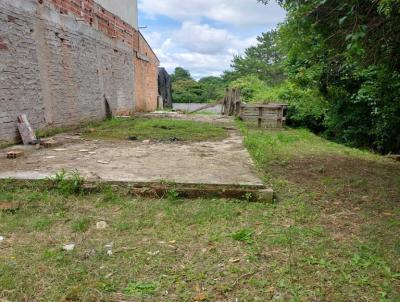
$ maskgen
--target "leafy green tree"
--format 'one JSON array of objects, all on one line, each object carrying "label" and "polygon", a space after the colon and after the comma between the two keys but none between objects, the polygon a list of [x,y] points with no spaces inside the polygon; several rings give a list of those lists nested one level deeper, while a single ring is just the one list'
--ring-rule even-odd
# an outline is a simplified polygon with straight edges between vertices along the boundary
[{"label": "leafy green tree", "polygon": [[277,41],[278,35],[276,31],[269,31],[271,32],[264,33],[257,38],[258,44],[245,50],[245,54],[242,56],[235,56],[232,62],[233,73],[236,75],[236,79],[248,75],[255,75],[260,79],[271,85],[276,85],[282,83],[285,78],[284,71],[282,64],[282,57],[277,45]]},{"label": "leafy green tree", "polygon": [[210,77],[205,77],[199,80],[199,84],[200,84],[203,91],[202,95],[203,101],[204,102],[214,102],[224,97],[226,85],[224,81],[221,77],[209,76]]},{"label": "leafy green tree", "polygon": [[226,84],[222,78],[213,76],[205,77],[197,81],[192,78],[189,71],[181,67],[176,67],[174,74],[171,75],[172,81],[172,94],[173,102],[180,103],[199,103],[214,102],[218,100],[224,96]]},{"label": "leafy green tree", "polygon": [[[400,2],[396,0],[345,0],[341,1],[313,0],[309,1],[297,0],[279,0],[280,4],[287,10],[287,20],[279,27],[277,41],[279,50],[283,55],[285,68],[290,81],[298,87],[315,95],[320,94],[327,102],[327,109],[322,112],[324,117],[320,125],[326,128],[326,136],[357,147],[371,147],[382,152],[400,152],[400,51]],[[259,0],[267,4],[268,0]]]},{"label": "leafy green tree", "polygon": [[173,82],[172,92],[172,96],[173,102],[178,103],[200,103],[204,102],[203,94],[203,90],[200,84],[194,80],[190,79],[181,79]]},{"label": "leafy green tree", "polygon": [[177,67],[174,72],[171,76],[171,81],[174,82],[180,80],[193,80],[189,71],[181,67]]}]

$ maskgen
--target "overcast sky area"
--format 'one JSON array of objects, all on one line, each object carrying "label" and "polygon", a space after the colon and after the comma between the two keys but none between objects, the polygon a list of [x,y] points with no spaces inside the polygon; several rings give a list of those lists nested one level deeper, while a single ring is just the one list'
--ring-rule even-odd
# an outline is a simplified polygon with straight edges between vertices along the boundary
[{"label": "overcast sky area", "polygon": [[247,47],[256,44],[256,37],[262,33],[276,27],[285,17],[285,11],[273,1],[267,6],[260,4],[255,0],[139,0],[139,26],[147,26],[147,29],[140,29],[155,51],[161,62],[161,66],[166,67],[169,72],[173,71],[176,66],[187,68],[196,79],[211,75],[219,76],[223,71],[229,69],[234,54],[242,54]]}]

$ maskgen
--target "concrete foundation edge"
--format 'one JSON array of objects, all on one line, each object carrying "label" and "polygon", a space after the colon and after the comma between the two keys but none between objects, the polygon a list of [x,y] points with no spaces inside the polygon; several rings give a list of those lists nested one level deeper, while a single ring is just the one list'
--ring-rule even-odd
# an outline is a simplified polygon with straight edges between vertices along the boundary
[{"label": "concrete foundation edge", "polygon": [[[147,182],[118,182],[96,181],[84,181],[82,191],[86,193],[99,193],[106,187],[110,187],[118,192],[140,197],[157,198],[167,198],[174,196],[177,198],[191,199],[204,198],[222,198],[243,200],[249,202],[274,203],[274,190],[263,185],[248,185],[226,184],[201,184],[179,183]],[[0,185],[7,183],[8,185],[22,187],[36,187],[40,186],[44,189],[51,189],[54,184],[52,180],[47,179],[35,179],[31,180],[23,179],[0,179]]]}]

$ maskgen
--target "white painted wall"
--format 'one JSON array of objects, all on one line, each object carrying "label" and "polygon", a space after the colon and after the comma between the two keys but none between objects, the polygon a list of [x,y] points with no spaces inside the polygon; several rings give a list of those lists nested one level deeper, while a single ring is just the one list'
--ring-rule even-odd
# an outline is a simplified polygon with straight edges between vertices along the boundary
[{"label": "white painted wall", "polygon": [[138,17],[137,0],[94,0],[99,4],[106,9],[112,13],[118,16],[123,20],[138,30]]}]

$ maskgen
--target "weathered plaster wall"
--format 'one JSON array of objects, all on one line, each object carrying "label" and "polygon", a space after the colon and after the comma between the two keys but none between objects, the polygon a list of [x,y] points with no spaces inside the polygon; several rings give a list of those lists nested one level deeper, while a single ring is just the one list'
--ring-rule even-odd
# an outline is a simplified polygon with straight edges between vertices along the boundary
[{"label": "weathered plaster wall", "polygon": [[94,0],[99,4],[105,8],[105,9],[119,17],[126,22],[136,29],[138,29],[138,19],[137,4],[137,0]]},{"label": "weathered plaster wall", "polygon": [[111,27],[107,22],[108,29],[99,24],[92,26],[87,23],[98,19],[77,20],[76,16],[59,12],[45,2],[39,5],[37,0],[0,0],[0,142],[17,140],[16,118],[21,113],[26,113],[33,126],[38,129],[48,126],[62,126],[105,117],[105,97],[115,114],[129,114],[135,110],[134,67],[132,60],[134,56],[136,40],[130,32],[127,42],[124,31],[121,37],[111,38],[118,31],[104,33]]},{"label": "weathered plaster wall", "polygon": [[136,91],[135,89],[136,111],[141,111],[145,112],[157,110],[158,88],[158,72],[159,60],[141,33],[139,36],[139,49],[134,60],[135,70],[135,83]]}]

